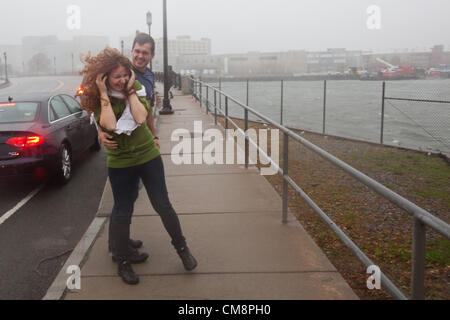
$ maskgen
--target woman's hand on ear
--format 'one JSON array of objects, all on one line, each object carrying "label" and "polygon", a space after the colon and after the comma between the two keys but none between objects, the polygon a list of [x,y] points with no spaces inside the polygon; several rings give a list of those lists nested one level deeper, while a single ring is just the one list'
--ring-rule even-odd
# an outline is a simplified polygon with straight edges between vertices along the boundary
[{"label": "woman's hand on ear", "polygon": [[136,92],[135,87],[135,82],[136,78],[135,74],[133,70],[131,70],[131,74],[130,79],[127,86],[127,91],[130,95]]},{"label": "woman's hand on ear", "polygon": [[107,76],[106,76],[103,74],[98,74],[96,80],[96,84],[99,90],[100,94],[100,95],[105,94],[107,94],[107,85],[106,87]]}]

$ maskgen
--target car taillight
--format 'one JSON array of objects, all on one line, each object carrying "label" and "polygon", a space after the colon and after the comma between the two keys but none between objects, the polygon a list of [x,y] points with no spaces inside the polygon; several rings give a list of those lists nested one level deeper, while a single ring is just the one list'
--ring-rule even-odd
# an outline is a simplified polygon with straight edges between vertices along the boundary
[{"label": "car taillight", "polygon": [[34,135],[36,136],[31,136],[17,137],[11,138],[6,141],[6,144],[8,144],[16,147],[25,148],[35,147],[43,144],[44,142],[44,138],[40,136]]}]

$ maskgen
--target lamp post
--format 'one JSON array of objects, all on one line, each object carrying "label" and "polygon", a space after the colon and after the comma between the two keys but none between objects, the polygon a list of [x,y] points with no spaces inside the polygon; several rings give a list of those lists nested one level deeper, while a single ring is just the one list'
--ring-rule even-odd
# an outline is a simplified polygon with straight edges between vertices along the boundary
[{"label": "lamp post", "polygon": [[56,57],[54,57],[54,75],[56,75]]},{"label": "lamp post", "polygon": [[174,113],[171,106],[169,96],[169,79],[168,56],[168,49],[167,26],[167,5],[166,0],[163,0],[163,13],[164,45],[163,44],[164,50],[164,91],[163,108],[160,112],[161,115],[170,115]]},{"label": "lamp post", "polygon": [[7,54],[8,53],[4,52],[5,68],[5,81],[8,82],[9,82],[7,70]]},{"label": "lamp post", "polygon": [[121,52],[123,56],[124,53],[124,42],[122,39],[121,44]]},{"label": "lamp post", "polygon": [[74,74],[74,55],[75,54],[71,53],[72,67],[72,74]]},{"label": "lamp post", "polygon": [[[147,23],[149,30],[149,36],[151,36],[151,31],[152,19],[152,15],[150,11],[148,11],[147,14],[146,19],[147,17]],[[150,69],[152,72],[152,60],[150,60]],[[153,47],[152,49],[154,49]]]}]

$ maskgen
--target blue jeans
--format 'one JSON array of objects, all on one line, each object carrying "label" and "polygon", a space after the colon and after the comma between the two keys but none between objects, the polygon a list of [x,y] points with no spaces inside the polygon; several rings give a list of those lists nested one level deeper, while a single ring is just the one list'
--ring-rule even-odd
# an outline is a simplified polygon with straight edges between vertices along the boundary
[{"label": "blue jeans", "polygon": [[112,254],[119,260],[127,260],[132,251],[129,245],[131,220],[135,202],[138,197],[139,191],[139,179],[142,180],[151,203],[156,212],[160,215],[164,226],[172,240],[172,244],[177,251],[186,246],[186,241],[183,235],[178,217],[171,204],[168,195],[165,179],[164,168],[161,156],[155,159],[144,164],[138,166],[127,168],[108,168],[108,174],[114,198],[114,205],[110,219],[109,238],[109,243]]}]

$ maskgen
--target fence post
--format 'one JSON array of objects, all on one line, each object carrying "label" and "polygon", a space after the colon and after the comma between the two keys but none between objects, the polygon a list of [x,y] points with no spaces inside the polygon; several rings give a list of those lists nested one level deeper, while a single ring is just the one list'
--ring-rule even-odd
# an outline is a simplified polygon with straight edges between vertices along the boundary
[{"label": "fence post", "polygon": [[288,181],[287,183],[286,178],[288,175],[288,151],[289,136],[285,133],[283,133],[283,187],[283,198],[282,219],[282,223],[285,224],[287,223],[288,201]]},{"label": "fence post", "polygon": [[384,123],[385,105],[385,95],[386,83],[387,82],[383,81],[382,88],[382,104],[381,121],[381,125],[380,140],[380,144],[383,144],[384,142]]},{"label": "fence post", "polygon": [[215,87],[214,89],[214,111],[215,125],[217,125],[217,92]]},{"label": "fence post", "polygon": [[414,217],[414,232],[413,237],[412,260],[412,276],[411,280],[412,296],[412,300],[425,300],[424,287],[425,261],[426,255],[426,228],[424,224],[418,219]]},{"label": "fence post", "polygon": [[280,120],[280,124],[283,125],[283,115],[284,99],[284,82],[285,81],[281,80],[281,103]]},{"label": "fence post", "polygon": [[246,89],[246,106],[250,105],[249,104],[249,81],[247,78]]},{"label": "fence post", "polygon": [[208,114],[209,110],[209,88],[210,87],[206,86],[206,114]]},{"label": "fence post", "polygon": [[327,80],[324,80],[324,94],[323,111],[323,135],[327,134],[326,133],[326,111],[327,87]]},{"label": "fence post", "polygon": [[200,106],[202,109],[202,86],[201,77],[200,80],[199,84],[200,94]]},{"label": "fence post", "polygon": [[225,122],[225,128],[228,129],[228,98],[226,95],[225,100],[225,113],[226,117]]},{"label": "fence post", "polygon": [[[249,163],[249,150],[248,131],[248,110],[249,109],[245,108],[245,117],[244,115],[245,121],[245,164],[245,168],[248,169]],[[247,85],[246,102],[246,106],[250,105],[249,104],[249,79],[247,79]]]},{"label": "fence post", "polygon": [[[222,94],[219,94],[219,107],[222,111],[222,104],[221,102],[222,98]],[[220,77],[219,80],[219,91],[222,91],[222,81]]]},{"label": "fence post", "polygon": [[245,147],[245,168],[248,169],[249,165],[249,153],[248,128],[248,111],[249,110],[245,109]]}]

